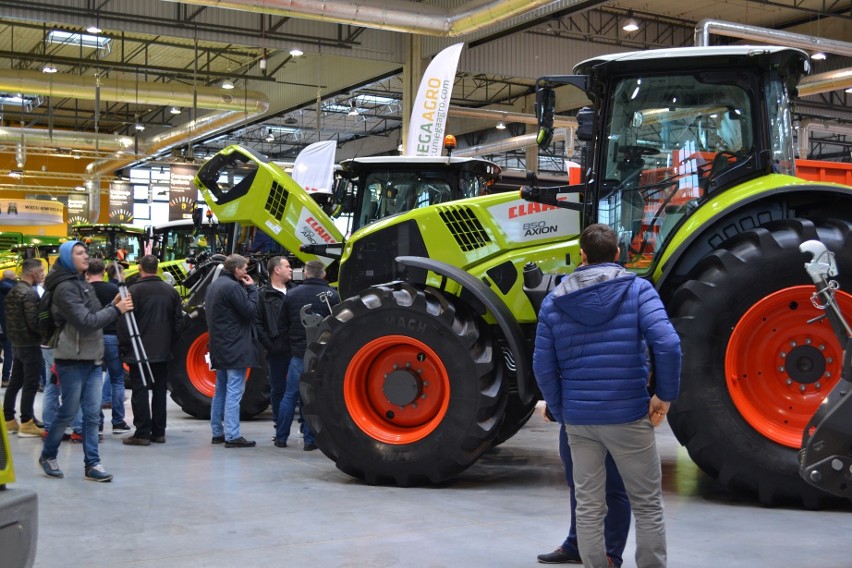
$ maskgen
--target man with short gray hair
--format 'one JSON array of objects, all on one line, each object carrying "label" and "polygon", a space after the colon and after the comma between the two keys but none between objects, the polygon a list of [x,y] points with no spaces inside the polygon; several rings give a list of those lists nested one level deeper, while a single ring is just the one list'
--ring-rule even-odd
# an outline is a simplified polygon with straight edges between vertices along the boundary
[{"label": "man with short gray hair", "polygon": [[258,305],[258,291],[247,271],[247,259],[240,255],[232,254],[225,259],[221,275],[208,288],[205,301],[211,363],[216,372],[216,386],[211,408],[212,444],[224,443],[226,448],[252,447],[257,444],[240,436],[240,404],[245,388],[247,368],[260,366],[260,357],[253,325]]}]

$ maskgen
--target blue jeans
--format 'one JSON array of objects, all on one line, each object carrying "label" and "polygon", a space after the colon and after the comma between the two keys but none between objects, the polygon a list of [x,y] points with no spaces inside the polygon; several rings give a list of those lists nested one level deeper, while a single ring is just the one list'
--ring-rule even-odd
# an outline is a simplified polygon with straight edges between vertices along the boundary
[{"label": "blue jeans", "polygon": [[290,361],[290,355],[274,354],[268,354],[266,358],[268,366],[268,378],[270,386],[270,400],[274,422],[277,428],[279,409],[286,390],[287,375]]},{"label": "blue jeans", "polygon": [[240,438],[240,404],[245,388],[247,369],[216,369],[216,385],[211,407],[211,428],[213,437],[224,436],[226,441],[233,440]]},{"label": "blue jeans", "polygon": [[[623,554],[629,533],[631,517],[631,508],[623,481],[616,467],[611,455],[607,454],[605,462],[606,476],[606,497],[607,511],[604,523],[604,534],[607,556],[611,557],[617,566],[621,566],[623,559]],[[562,545],[562,549],[579,556],[579,551],[576,528],[576,501],[573,474],[573,461],[565,427],[561,424],[559,438],[560,444],[559,448],[565,471],[566,480],[570,489],[570,501],[571,519],[569,533]]]},{"label": "blue jeans", "polygon": [[73,363],[56,363],[57,373],[59,378],[62,401],[55,419],[43,444],[42,457],[49,459],[56,458],[65,428],[70,424],[82,406],[83,418],[82,432],[83,440],[84,464],[87,467],[100,463],[98,448],[98,427],[101,402],[102,384],[101,366],[86,362],[75,362]]},{"label": "blue jeans", "polygon": [[53,349],[42,346],[42,355],[44,362],[44,369],[47,379],[46,381],[42,406],[42,420],[45,425],[45,429],[50,430],[50,426],[53,422],[59,407],[59,397],[60,393],[58,384],[52,381],[52,373],[51,369],[54,363]]},{"label": "blue jeans", "polygon": [[[283,441],[288,439],[295,414],[295,409],[298,404],[301,409],[301,402],[299,390],[300,380],[304,367],[304,362],[303,357],[292,357],[288,368],[286,388],[278,413],[278,419],[276,431],[276,438]],[[304,422],[304,441],[305,445],[314,443],[314,437],[307,422]]]},{"label": "blue jeans", "polygon": [[112,424],[116,425],[125,421],[125,390],[124,369],[119,355],[118,340],[117,336],[104,334],[104,365],[109,379],[104,381],[102,403],[110,402],[112,409]]}]

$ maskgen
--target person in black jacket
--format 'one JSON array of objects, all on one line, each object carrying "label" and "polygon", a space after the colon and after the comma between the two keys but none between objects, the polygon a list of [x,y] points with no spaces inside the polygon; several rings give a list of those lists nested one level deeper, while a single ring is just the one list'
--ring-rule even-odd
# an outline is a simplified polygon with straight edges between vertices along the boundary
[{"label": "person in black jacket", "polygon": [[[277,429],[279,410],[286,388],[286,377],[291,355],[288,332],[289,320],[285,307],[288,289],[292,276],[292,269],[287,259],[280,256],[273,256],[267,264],[270,283],[259,290],[259,306],[255,319],[255,327],[260,343],[265,348],[270,390],[270,396],[274,425]],[[280,444],[276,437],[276,446]]]},{"label": "person in black jacket", "polygon": [[[289,292],[286,307],[289,319],[289,334],[291,353],[291,358],[288,370],[286,389],[278,416],[276,439],[276,447],[286,447],[295,412],[296,405],[300,403],[299,385],[304,366],[304,355],[307,345],[306,332],[301,320],[301,309],[305,306],[310,306],[309,312],[325,317],[331,314],[331,307],[339,302],[338,293],[325,282],[325,268],[320,261],[309,261],[304,266],[305,281]],[[311,451],[317,448],[313,435],[307,422],[304,422],[304,451]]]},{"label": "person in black jacket", "polygon": [[[122,442],[126,445],[139,446],[149,446],[151,442],[165,444],[168,366],[172,357],[170,349],[180,333],[183,321],[181,299],[177,291],[158,276],[158,259],[152,255],[144,255],[139,262],[139,278],[127,287],[134,297],[134,311],[139,335],[149,366],[141,365],[145,372],[150,368],[152,376],[143,378],[139,365],[142,354],[137,358],[125,320],[118,329],[120,347],[125,361],[130,366],[131,402],[136,430],[133,435]],[[148,388],[150,384],[153,394],[149,405]]]},{"label": "person in black jacket", "polygon": [[[22,265],[21,280],[7,294],[4,300],[7,338],[11,341],[14,356],[10,382],[5,393],[3,406],[7,430],[17,432],[19,437],[41,437],[42,433],[34,418],[34,400],[38,389],[41,369],[43,365],[40,343],[41,339],[38,322],[39,296],[33,287],[44,280],[44,268],[38,259],[26,259]],[[19,390],[21,394],[20,411],[21,425],[15,419],[15,403]]]},{"label": "person in black jacket", "polygon": [[3,271],[2,280],[0,280],[0,329],[0,338],[2,341],[2,387],[4,388],[8,386],[13,358],[11,341],[10,341],[6,332],[6,325],[4,307],[4,301],[7,294],[17,283],[15,271],[11,269],[7,269]]},{"label": "person in black jacket", "polygon": [[[111,408],[112,420],[112,430],[114,434],[123,434],[129,432],[130,428],[125,421],[125,383],[124,370],[119,353],[119,348],[117,332],[117,324],[124,324],[123,318],[119,318],[116,322],[112,322],[103,328],[104,342],[104,369],[106,373],[106,378],[104,382],[102,400],[102,408]],[[87,281],[95,291],[97,297],[103,306],[109,305],[119,292],[118,284],[104,280],[105,266],[101,259],[90,259],[86,275]],[[103,428],[104,415],[101,411],[101,431]]]},{"label": "person in black jacket", "polygon": [[247,271],[247,260],[239,254],[231,254],[224,260],[222,274],[210,285],[206,293],[205,301],[209,338],[208,346],[212,365],[216,370],[216,386],[211,408],[212,444],[224,443],[227,448],[252,447],[257,444],[240,436],[240,404],[245,388],[247,368],[260,366],[260,355],[253,323],[258,305],[258,291]]}]

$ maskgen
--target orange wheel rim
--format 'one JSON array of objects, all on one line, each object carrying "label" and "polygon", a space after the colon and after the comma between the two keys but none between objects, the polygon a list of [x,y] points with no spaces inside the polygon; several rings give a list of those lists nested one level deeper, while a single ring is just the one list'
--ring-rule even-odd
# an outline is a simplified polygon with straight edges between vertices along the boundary
[{"label": "orange wheel rim", "polygon": [[389,335],[371,341],[359,349],[348,366],[344,379],[344,400],[351,417],[361,430],[374,439],[385,443],[399,445],[413,443],[426,437],[440,425],[446,414],[450,398],[450,382],[446,368],[435,352],[425,344],[408,336]]},{"label": "orange wheel rim", "polygon": [[[842,348],[827,319],[807,323],[825,313],[813,306],[810,299],[815,287],[802,285],[785,288],[763,298],[744,314],[733,330],[727,347],[725,363],[726,383],[733,402],[742,417],[760,434],[782,445],[793,448],[800,447],[805,426],[821,402],[838,382],[842,368]],[[852,296],[839,291],[835,296],[843,313],[852,313]]]},{"label": "orange wheel rim", "polygon": [[[189,380],[195,389],[205,396],[211,398],[215,395],[216,375],[215,371],[210,368],[209,357],[209,333],[205,330],[195,339],[188,349],[186,359],[186,369]],[[248,369],[246,375],[247,381],[251,371]]]}]

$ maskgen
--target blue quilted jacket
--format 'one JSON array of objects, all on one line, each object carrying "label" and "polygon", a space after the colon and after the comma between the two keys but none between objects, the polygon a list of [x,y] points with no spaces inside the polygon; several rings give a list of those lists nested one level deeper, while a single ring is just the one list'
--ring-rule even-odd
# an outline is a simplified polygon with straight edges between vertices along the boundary
[{"label": "blue quilted jacket", "polygon": [[647,389],[649,378],[649,353],[654,359],[656,395],[664,401],[674,401],[679,391],[681,354],[679,338],[668,318],[659,296],[651,283],[634,275],[617,264],[605,263],[581,267],[564,279],[544,300],[539,315],[533,365],[538,385],[551,412],[558,421],[575,425],[614,424],[630,423],[648,415],[650,396]]}]

